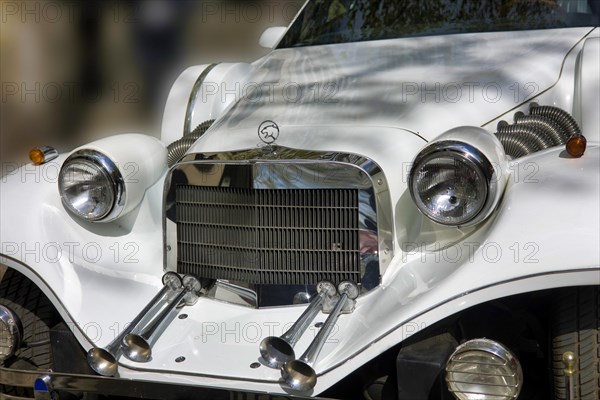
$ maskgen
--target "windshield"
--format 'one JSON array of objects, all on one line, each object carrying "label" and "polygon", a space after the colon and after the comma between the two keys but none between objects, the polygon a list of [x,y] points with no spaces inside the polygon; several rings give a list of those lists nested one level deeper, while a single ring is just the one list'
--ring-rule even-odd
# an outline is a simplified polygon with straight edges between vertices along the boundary
[{"label": "windshield", "polygon": [[475,32],[483,32],[540,29],[586,26],[597,26],[599,3],[595,0],[401,0],[310,0],[278,46],[281,48],[406,37]]}]

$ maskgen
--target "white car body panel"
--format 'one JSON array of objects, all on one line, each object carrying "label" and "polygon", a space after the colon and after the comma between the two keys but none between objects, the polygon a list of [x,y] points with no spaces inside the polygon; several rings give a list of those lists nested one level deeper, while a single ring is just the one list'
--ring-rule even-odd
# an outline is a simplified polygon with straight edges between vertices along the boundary
[{"label": "white car body panel", "polygon": [[[564,59],[568,52],[590,32],[590,28],[571,28],[569,29],[452,35],[385,40],[277,50],[253,64],[254,69],[249,78],[249,82],[269,82],[260,89],[240,97],[240,101],[210,130],[213,134],[220,135],[219,130],[256,129],[263,120],[273,120],[280,125],[337,125],[390,126],[410,130],[429,140],[454,127],[465,125],[480,126],[556,84],[559,80]],[[561,103],[556,104],[568,111],[572,110],[573,92],[573,80],[565,79],[571,87],[569,97],[561,95]],[[199,142],[190,151],[213,151],[209,143]],[[455,98],[450,92],[458,86],[462,93]],[[296,87],[303,88],[298,96],[293,93]],[[217,149],[223,151],[234,147],[222,148],[223,144]],[[590,141],[598,140],[597,136],[591,136]],[[235,140],[230,146],[240,146]],[[419,89],[413,95],[415,84]],[[491,94],[497,89],[499,96]]]},{"label": "white car body panel", "polygon": [[600,61],[600,38],[596,37],[587,39],[584,45],[577,75],[576,90],[581,94],[575,98],[580,100],[580,115],[575,115],[580,118],[582,131],[587,134],[600,131],[600,118],[598,111],[600,108],[600,97],[596,95],[600,92],[600,74],[598,73]]},{"label": "white car body panel", "polygon": [[[354,314],[342,316],[314,368],[320,376],[313,394],[322,392],[371,359],[417,331],[465,308],[500,297],[541,289],[581,285],[600,285],[599,235],[600,159],[597,86],[598,29],[574,28],[553,30],[454,35],[278,50],[252,64],[230,64],[214,67],[202,85],[217,82],[270,82],[276,86],[272,95],[221,102],[221,93],[194,108],[192,127],[215,116],[222,116],[188,152],[221,152],[254,148],[261,144],[256,131],[262,120],[275,120],[281,128],[277,144],[290,148],[357,153],[374,159],[386,174],[394,212],[394,256],[378,288],[359,298]],[[18,270],[37,284],[55,305],[84,348],[106,345],[160,289],[163,270],[163,175],[147,191],[138,208],[121,219],[103,225],[76,221],[62,207],[55,179],[66,154],[40,167],[27,166],[3,178],[0,206],[2,248],[0,262]],[[586,154],[580,159],[565,158],[563,148],[552,148],[515,161],[505,169],[508,185],[499,207],[482,226],[462,229],[442,227],[424,218],[411,201],[405,177],[414,155],[442,132],[460,125],[482,126],[493,132],[496,121],[512,114],[524,102],[535,97],[543,104],[552,104],[573,112],[573,104],[582,104],[580,118],[589,145]],[[174,319],[154,344],[152,361],[144,365],[121,359],[120,377],[210,385],[286,394],[278,370],[248,367],[259,358],[258,344],[265,336],[281,334],[304,310],[304,306],[253,309],[201,298],[196,305],[183,309],[188,319]],[[497,85],[506,94],[493,103],[479,92],[472,99],[464,93],[459,101],[420,102],[421,92],[409,94],[419,100],[407,98],[397,87],[416,82]],[[206,66],[188,68],[175,84],[168,98],[161,139],[166,144],[181,137],[190,90]],[[336,83],[335,104],[322,101],[289,101],[282,92],[289,81],[299,85]],[[300,355],[316,332],[309,330],[295,348]],[[50,252],[36,260],[35,245]],[[539,87],[535,93],[522,89],[531,82]],[[185,362],[175,363],[178,356],[186,356]],[[515,82],[521,90],[510,92]],[[51,252],[60,247],[60,257]],[[583,57],[575,62],[582,47]]]}]

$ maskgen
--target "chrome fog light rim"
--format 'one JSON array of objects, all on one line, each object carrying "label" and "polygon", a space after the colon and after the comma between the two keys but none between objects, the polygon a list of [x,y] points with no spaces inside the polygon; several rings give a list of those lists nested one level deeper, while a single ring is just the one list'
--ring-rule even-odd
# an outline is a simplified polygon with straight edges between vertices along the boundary
[{"label": "chrome fog light rim", "polygon": [[[449,358],[445,369],[446,373],[446,383],[450,392],[459,400],[477,400],[489,397],[500,400],[517,399],[523,384],[523,373],[519,362],[515,355],[505,346],[498,342],[483,338],[468,341],[458,346]],[[495,378],[496,382],[488,383]],[[478,357],[486,361],[477,360]]]},{"label": "chrome fog light rim", "polygon": [[[419,211],[433,221],[443,225],[452,226],[469,226],[479,223],[489,215],[498,193],[498,175],[494,166],[484,154],[475,147],[467,143],[453,140],[445,140],[433,143],[425,148],[418,154],[413,163],[408,178],[408,185],[411,196]],[[454,158],[472,167],[475,173],[479,175],[487,187],[485,189],[485,198],[482,203],[473,214],[467,218],[453,222],[448,221],[437,217],[428,210],[427,206],[419,197],[416,186],[418,184],[417,175],[423,166],[437,158]]]},{"label": "chrome fog light rim", "polygon": [[0,305],[0,362],[1,362],[15,354],[15,353],[20,347],[23,336],[23,330],[21,322],[15,313],[9,308],[3,305]]},{"label": "chrome fog light rim", "polygon": [[[116,164],[106,155],[98,151],[90,149],[82,149],[75,152],[68,157],[63,164],[59,176],[59,190],[62,202],[69,211],[78,217],[86,220],[106,222],[113,220],[119,216],[125,207],[126,192],[124,179]],[[112,197],[107,211],[95,217],[91,217],[82,213],[73,206],[69,201],[65,193],[64,186],[68,168],[77,163],[92,165],[100,171],[109,183]]]}]

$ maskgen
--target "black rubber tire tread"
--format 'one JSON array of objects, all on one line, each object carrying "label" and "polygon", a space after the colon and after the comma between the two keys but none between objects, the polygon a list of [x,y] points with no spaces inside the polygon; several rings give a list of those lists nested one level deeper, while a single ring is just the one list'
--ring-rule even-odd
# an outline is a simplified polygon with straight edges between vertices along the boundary
[{"label": "black rubber tire tread", "polygon": [[[52,357],[50,340],[50,330],[59,320],[58,314],[52,304],[36,285],[20,273],[12,269],[7,268],[0,282],[0,304],[7,306],[18,315],[23,325],[23,342],[27,343],[45,341],[49,342],[46,344],[22,348],[16,352],[14,356],[4,361],[6,367],[13,366],[20,369],[41,370],[50,370]],[[15,396],[32,396],[31,388],[23,388],[11,387],[0,384],[0,393]]]},{"label": "black rubber tire tread", "polygon": [[600,291],[598,286],[586,286],[577,288],[569,288],[561,290],[556,295],[553,313],[552,336],[554,395],[556,400],[567,400],[566,385],[562,355],[569,350],[577,356],[577,372],[574,378],[574,400],[600,400]]}]

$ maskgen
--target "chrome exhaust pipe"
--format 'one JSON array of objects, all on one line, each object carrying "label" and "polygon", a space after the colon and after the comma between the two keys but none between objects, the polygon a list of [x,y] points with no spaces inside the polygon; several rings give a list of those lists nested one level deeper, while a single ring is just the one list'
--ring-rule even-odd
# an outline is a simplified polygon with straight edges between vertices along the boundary
[{"label": "chrome exhaust pipe", "polygon": [[280,368],[288,361],[296,359],[293,348],[297,342],[309,326],[312,321],[320,311],[323,303],[326,298],[330,298],[336,295],[336,289],[333,283],[326,281],[320,281],[316,287],[318,293],[294,324],[281,337],[269,336],[262,340],[259,347],[260,353],[266,365],[272,368]]},{"label": "chrome exhaust pipe", "polygon": [[201,289],[201,284],[194,276],[186,275],[183,279],[183,288],[172,301],[168,302],[167,306],[140,332],[138,334],[130,333],[124,337],[122,344],[123,355],[130,360],[136,362],[147,362],[151,360],[152,352],[150,341],[153,336],[163,324],[171,311],[183,300],[185,305],[192,305],[196,303]]},{"label": "chrome exhaust pipe", "polygon": [[182,286],[182,280],[179,275],[173,272],[167,272],[162,276],[163,287],[120,334],[104,348],[95,347],[90,349],[87,354],[87,361],[91,368],[97,373],[103,376],[113,376],[117,374],[118,370],[118,364],[117,360],[121,352],[121,345],[125,337],[131,333],[150,311],[154,309],[169,291],[174,291]]},{"label": "chrome exhaust pipe", "polygon": [[298,359],[289,361],[285,363],[281,370],[282,377],[286,384],[291,388],[298,391],[308,391],[313,389],[317,381],[316,373],[312,366],[315,362],[324,344],[334,327],[340,315],[345,311],[352,311],[355,303],[354,300],[359,296],[359,288],[355,283],[348,281],[344,281],[338,286],[338,290],[341,295],[321,329],[311,343],[302,356]]}]

